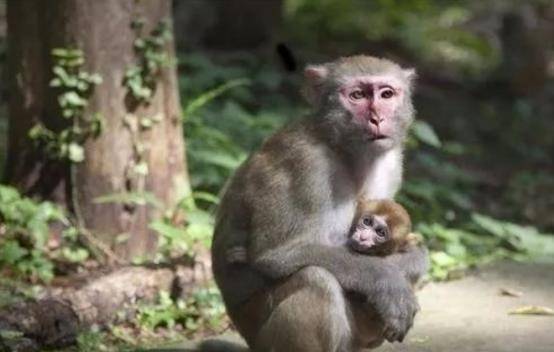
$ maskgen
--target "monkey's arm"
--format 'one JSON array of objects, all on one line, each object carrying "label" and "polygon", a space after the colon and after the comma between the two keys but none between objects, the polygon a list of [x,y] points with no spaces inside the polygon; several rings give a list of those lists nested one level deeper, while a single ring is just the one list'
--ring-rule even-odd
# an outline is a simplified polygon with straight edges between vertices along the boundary
[{"label": "monkey's arm", "polygon": [[324,268],[333,274],[345,290],[351,291],[370,296],[375,293],[377,282],[394,280],[394,275],[402,281],[403,273],[394,266],[379,257],[363,255],[353,252],[344,247],[335,247],[313,243],[302,244],[291,243],[254,255],[249,259],[252,266],[264,274],[275,279],[286,277],[307,266],[316,266]]},{"label": "monkey's arm", "polygon": [[375,257],[354,253],[343,247],[332,247],[313,243],[302,245],[296,243],[270,250],[256,257],[250,259],[252,267],[273,278],[283,278],[306,266],[316,266],[324,268],[333,274],[339,283],[345,290],[359,293],[367,297],[368,301],[379,313],[385,323],[384,337],[389,341],[402,341],[405,335],[413,323],[413,319],[418,309],[418,305],[410,285],[401,271],[381,257]]},{"label": "monkey's arm", "polygon": [[427,248],[422,243],[406,246],[403,251],[397,252],[383,258],[388,263],[395,266],[404,276],[406,278],[413,284],[417,283],[427,272],[429,265],[429,261]]}]

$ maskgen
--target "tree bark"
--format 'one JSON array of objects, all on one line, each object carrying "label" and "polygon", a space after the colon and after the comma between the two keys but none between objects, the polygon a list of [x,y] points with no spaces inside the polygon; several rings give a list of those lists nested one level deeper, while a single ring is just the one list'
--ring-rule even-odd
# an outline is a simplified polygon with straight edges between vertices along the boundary
[{"label": "tree bark", "polygon": [[[115,248],[116,253],[127,259],[151,253],[156,244],[156,236],[147,227],[152,218],[160,216],[160,209],[149,204],[98,203],[93,200],[101,196],[125,193],[151,193],[165,206],[171,206],[189,191],[180,114],[180,109],[175,66],[162,68],[154,88],[154,94],[147,104],[130,104],[130,94],[124,84],[126,70],[140,61],[134,45],[137,35],[131,24],[137,20],[144,20],[143,34],[147,34],[162,21],[171,19],[171,0],[146,1],[126,0],[61,0],[53,1],[31,0],[8,0],[8,38],[10,85],[10,118],[7,172],[7,180],[28,195],[38,195],[57,202],[72,210],[80,221],[105,243]],[[33,148],[27,136],[30,129],[38,120],[52,130],[60,130],[68,122],[61,117],[55,92],[50,86],[52,63],[50,53],[53,48],[77,48],[83,51],[86,62],[84,70],[102,75],[104,81],[94,89],[85,111],[86,115],[100,114],[105,122],[105,128],[97,139],[88,139],[84,146],[85,161],[77,164],[49,159]],[[150,129],[141,129],[139,123],[142,118],[161,118]],[[144,176],[132,171],[139,160],[147,165],[148,173]],[[169,41],[165,49],[174,57],[173,41]]]}]

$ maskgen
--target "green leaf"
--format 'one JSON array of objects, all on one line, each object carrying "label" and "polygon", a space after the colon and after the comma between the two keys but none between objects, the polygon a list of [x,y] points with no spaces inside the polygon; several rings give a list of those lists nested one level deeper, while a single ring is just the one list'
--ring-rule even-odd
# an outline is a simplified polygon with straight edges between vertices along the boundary
[{"label": "green leaf", "polygon": [[64,93],[59,97],[59,99],[60,105],[63,107],[67,106],[78,107],[85,107],[87,104],[87,100],[81,97],[77,92],[73,91],[69,91]]},{"label": "green leaf", "polygon": [[68,147],[68,158],[73,162],[78,163],[83,161],[85,157],[84,152],[84,148],[80,145],[76,143],[70,143]]},{"label": "green leaf", "polygon": [[55,76],[56,76],[63,82],[65,82],[68,78],[69,76],[67,72],[63,67],[59,66],[54,66],[52,70]]},{"label": "green leaf", "polygon": [[133,167],[133,171],[135,174],[144,176],[148,175],[149,171],[148,164],[145,162],[140,162]]},{"label": "green leaf", "polygon": [[197,97],[187,104],[184,109],[183,118],[186,118],[210,102],[226,92],[236,87],[243,86],[251,84],[251,81],[249,79],[242,78],[238,79],[231,80]]},{"label": "green leaf", "polygon": [[154,124],[154,121],[152,119],[145,117],[140,120],[140,124],[142,128],[147,129],[151,128]]},{"label": "green leaf", "polygon": [[436,148],[441,148],[441,142],[434,130],[429,124],[420,120],[418,120],[413,123],[412,128],[412,132],[417,139],[422,142]]},{"label": "green leaf", "polygon": [[203,162],[215,165],[220,166],[229,170],[233,170],[237,168],[244,160],[244,158],[235,156],[234,155],[224,154],[221,152],[202,151],[198,151],[195,155],[195,157]]},{"label": "green leaf", "polygon": [[0,263],[4,262],[5,263],[10,265],[14,265],[21,259],[29,253],[25,248],[21,247],[17,241],[13,240],[9,240],[0,244]]},{"label": "green leaf", "polygon": [[196,191],[192,192],[192,197],[196,200],[202,200],[216,205],[219,204],[219,200],[220,201],[218,196],[208,192]]},{"label": "green leaf", "polygon": [[102,83],[103,81],[103,80],[100,74],[95,73],[89,76],[89,82],[95,85],[98,85]]},{"label": "green leaf", "polygon": [[62,84],[62,80],[59,78],[55,78],[50,81],[50,87],[60,87]]},{"label": "green leaf", "polygon": [[163,221],[155,221],[149,224],[149,228],[157,232],[162,236],[170,238],[174,240],[179,239],[185,238],[186,234],[184,228],[180,228],[169,224]]},{"label": "green leaf", "polygon": [[70,262],[77,263],[83,262],[85,260],[89,257],[89,253],[86,249],[82,248],[73,248],[65,247],[62,249],[62,253],[65,259],[66,259]]}]

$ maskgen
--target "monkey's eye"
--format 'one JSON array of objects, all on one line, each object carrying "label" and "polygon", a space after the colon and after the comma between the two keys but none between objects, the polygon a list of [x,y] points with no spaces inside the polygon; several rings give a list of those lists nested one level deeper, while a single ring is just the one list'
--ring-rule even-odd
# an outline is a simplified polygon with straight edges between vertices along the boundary
[{"label": "monkey's eye", "polygon": [[359,100],[365,97],[365,95],[363,91],[361,90],[355,90],[349,94],[349,97],[353,100]]},{"label": "monkey's eye", "polygon": [[394,96],[394,91],[391,89],[386,89],[381,92],[381,97],[385,99],[388,99]]},{"label": "monkey's eye", "polygon": [[363,225],[368,227],[372,226],[373,222],[371,218],[369,217],[364,217],[362,220]]},{"label": "monkey's eye", "polygon": [[380,226],[375,229],[375,230],[378,236],[383,238],[387,236],[388,235],[388,231],[387,227],[381,226]]}]

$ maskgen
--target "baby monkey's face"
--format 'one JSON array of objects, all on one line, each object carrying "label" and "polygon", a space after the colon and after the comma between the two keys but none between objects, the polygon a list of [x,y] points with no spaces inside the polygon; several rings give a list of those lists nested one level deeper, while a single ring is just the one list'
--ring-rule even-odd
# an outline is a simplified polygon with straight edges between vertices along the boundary
[{"label": "baby monkey's face", "polygon": [[360,253],[373,253],[377,247],[391,240],[391,235],[389,227],[383,216],[371,214],[372,213],[362,213],[352,231],[349,241],[351,248]]}]

